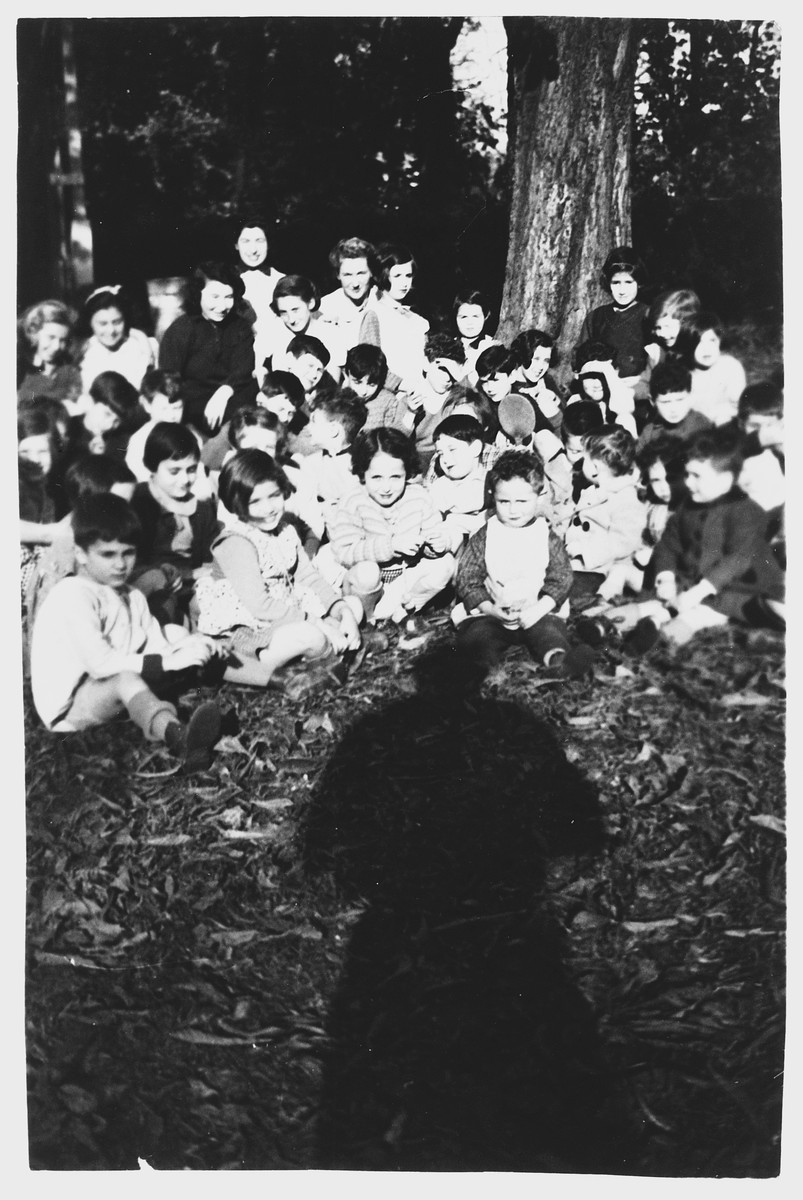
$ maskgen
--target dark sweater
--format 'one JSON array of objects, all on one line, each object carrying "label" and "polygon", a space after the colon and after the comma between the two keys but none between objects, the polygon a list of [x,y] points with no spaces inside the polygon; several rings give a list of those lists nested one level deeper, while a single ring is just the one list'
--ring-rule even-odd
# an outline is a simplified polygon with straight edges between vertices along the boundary
[{"label": "dark sweater", "polygon": [[648,309],[645,303],[637,302],[624,310],[609,304],[595,308],[588,314],[583,325],[579,341],[601,341],[617,349],[618,374],[623,378],[640,375],[648,363],[645,349]]},{"label": "dark sweater", "polygon": [[183,314],[167,328],[160,345],[159,366],[162,370],[177,372],[181,377],[181,393],[185,407],[184,419],[206,435],[211,432],[204,415],[204,408],[215,391],[224,384],[234,389],[226,407],[224,420],[229,418],[237,408],[254,402],[257,392],[257,384],[253,374],[255,362],[252,329],[246,320],[232,313],[221,323],[210,322],[201,316]]},{"label": "dark sweater", "polygon": [[[482,602],[491,600],[485,581],[488,574],[486,559],[487,526],[484,526],[469,538],[460,557],[456,581],[456,590],[467,611],[477,608]],[[541,596],[550,596],[554,601],[556,610],[560,608],[568,596],[573,582],[573,573],[566,550],[560,539],[550,530],[548,540],[549,560],[541,592]]]},{"label": "dark sweater", "polygon": [[188,518],[192,534],[191,552],[189,557],[157,551],[159,546],[169,545],[178,526],[176,517],[161,507],[151,492],[148,483],[141,483],[135,488],[131,503],[142,525],[143,535],[138,561],[140,565],[159,565],[167,563],[179,569],[185,576],[201,565],[212,561],[211,546],[220,528],[216,513],[216,501],[211,498],[198,499],[195,513]]}]

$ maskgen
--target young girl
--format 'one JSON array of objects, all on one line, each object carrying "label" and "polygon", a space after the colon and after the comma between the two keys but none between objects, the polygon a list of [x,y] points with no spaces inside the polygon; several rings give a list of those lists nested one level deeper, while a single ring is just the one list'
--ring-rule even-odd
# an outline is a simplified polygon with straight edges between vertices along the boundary
[{"label": "young girl", "polygon": [[677,354],[676,345],[681,330],[686,329],[690,320],[700,309],[700,300],[696,293],[688,289],[680,289],[661,293],[650,307],[647,320],[647,326],[651,339],[645,347],[645,351],[653,367],[664,360]]},{"label": "young girl", "polygon": [[347,571],[345,590],[360,596],[374,620],[388,619],[399,625],[406,622],[406,645],[420,644],[424,635],[419,622],[411,616],[442,591],[453,575],[456,558],[448,551],[449,535],[424,486],[409,480],[420,472],[414,441],[396,429],[381,427],[359,433],[351,447],[352,470],[362,486],[342,499],[332,519],[329,532],[333,556]]},{"label": "young girl", "polygon": [[81,320],[84,331],[90,335],[83,346],[80,362],[83,390],[88,391],[95,378],[104,371],[114,371],[123,375],[138,391],[147,370],[155,366],[158,353],[157,341],[142,331],[131,326],[130,307],[120,285],[98,288],[90,294],[84,305]]},{"label": "young girl", "polygon": [[416,264],[410,251],[399,245],[383,244],[377,248],[376,278],[377,300],[364,316],[360,329],[359,341],[378,346],[385,352],[389,370],[401,377],[403,390],[415,395],[422,386],[425,361],[424,348],[429,322],[410,308],[408,301],[416,273]]},{"label": "young girl", "polygon": [[118,372],[106,371],[96,377],[85,397],[85,408],[82,414],[70,418],[63,451],[60,456],[54,477],[54,486],[60,487],[66,470],[72,462],[86,454],[112,454],[123,462],[127,451],[128,441],[141,414],[136,389]]},{"label": "young girl", "polygon": [[[292,489],[282,469],[261,449],[240,450],[222,466],[218,493],[232,519],[212,545],[214,564],[212,576],[197,583],[198,629],[214,636],[225,635],[236,658],[251,674],[243,681],[267,687],[278,670],[297,659],[324,667],[331,666],[336,655],[360,645],[359,621],[363,612],[356,598],[341,599],[313,567],[285,513],[285,502]],[[321,685],[321,672],[310,674],[307,689]]]},{"label": "young girl", "polygon": [[312,281],[301,275],[286,275],[277,283],[270,306],[278,319],[268,330],[266,336],[257,338],[255,348],[256,362],[264,365],[270,359],[270,369],[292,369],[288,357],[290,342],[299,335],[307,335],[319,339],[327,349],[329,356],[328,371],[336,383],[340,380],[346,357],[346,348],[336,325],[325,320],[319,313],[320,301],[318,289]]},{"label": "young girl", "polygon": [[603,341],[617,349],[620,376],[627,385],[635,388],[648,363],[645,345],[649,307],[638,299],[639,289],[647,281],[644,263],[631,246],[617,246],[611,251],[602,267],[600,279],[601,286],[611,294],[612,303],[593,308],[586,317],[581,332],[580,341]]},{"label": "young girl", "polygon": [[485,331],[491,315],[490,306],[483,293],[475,289],[466,289],[459,292],[455,298],[453,307],[455,326],[465,349],[465,377],[472,387],[476,385],[475,367],[478,355],[494,343],[494,339]]},{"label": "young girl", "polygon": [[555,366],[557,359],[554,337],[541,330],[531,329],[519,333],[511,343],[510,352],[518,364],[512,380],[512,391],[526,397],[534,407],[536,418],[535,431],[549,430],[559,438],[562,422],[562,414],[560,397],[557,385],[548,372],[550,366]]},{"label": "young girl", "polygon": [[726,424],[737,417],[739,399],[746,386],[746,374],[741,362],[733,356],[722,352],[721,345],[724,335],[724,327],[718,316],[709,312],[699,312],[691,317],[684,332],[678,338],[678,346],[683,346],[690,360],[692,408],[706,417],[716,425]]},{"label": "young girl", "polygon": [[635,400],[633,391],[622,382],[617,369],[617,353],[614,348],[602,342],[585,342],[576,347],[573,353],[572,364],[575,374],[567,404],[583,399],[599,404],[604,421],[620,425],[635,437],[638,433],[635,418]]},{"label": "young girl", "polygon": [[60,526],[50,484],[51,471],[58,451],[58,440],[51,417],[34,403],[20,405],[17,418],[19,494],[21,583],[23,603],[27,606],[27,595],[41,555],[57,536]]},{"label": "young girl", "polygon": [[159,350],[159,366],[163,371],[177,372],[181,378],[185,420],[207,437],[238,407],[253,402],[257,389],[254,373],[254,350],[253,335],[250,322],[234,311],[244,295],[244,282],[232,267],[220,262],[203,262],[191,273],[185,311],[165,331]]},{"label": "young girl", "polygon": [[[642,495],[646,503],[647,514],[642,546],[634,557],[635,564],[644,571],[649,563],[654,549],[663,533],[670,515],[686,495],[685,478],[685,448],[669,435],[655,439],[636,455],[641,475]],[[632,590],[639,590],[640,584]]]},{"label": "young girl", "polygon": [[17,393],[19,402],[47,397],[55,398],[63,403],[71,416],[80,411],[82,386],[80,371],[73,363],[69,348],[76,317],[74,311],[58,300],[47,300],[34,305],[24,312],[18,323]]}]

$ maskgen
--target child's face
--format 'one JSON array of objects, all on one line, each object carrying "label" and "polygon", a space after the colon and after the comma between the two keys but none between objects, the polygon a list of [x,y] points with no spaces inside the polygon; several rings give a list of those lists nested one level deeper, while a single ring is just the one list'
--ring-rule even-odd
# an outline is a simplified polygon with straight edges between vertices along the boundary
[{"label": "child's face", "polygon": [[510,374],[501,371],[480,381],[482,390],[485,394],[492,402],[497,404],[509,394],[511,389]]},{"label": "child's face", "polygon": [[728,493],[735,484],[735,475],[731,470],[719,471],[713,461],[692,459],[687,462],[685,478],[689,494],[693,502],[701,504],[710,503]]},{"label": "child's face", "polygon": [[407,478],[404,464],[401,460],[379,450],[372,459],[364,478],[364,485],[369,496],[382,507],[390,507],[400,499],[406,488]]},{"label": "child's face", "polygon": [[478,439],[468,442],[441,433],[436,442],[436,448],[440,466],[445,476],[450,479],[457,480],[466,478],[477,465],[480,459],[482,451],[482,442]]},{"label": "child's face", "polygon": [[248,506],[248,522],[266,532],[272,532],[277,528],[283,516],[285,508],[285,498],[279,486],[274,481],[267,481],[254,486]]},{"label": "child's face", "polygon": [[298,378],[307,393],[313,390],[321,380],[324,373],[324,366],[317,357],[309,353],[305,353],[295,360],[291,360],[290,369]]},{"label": "child's face", "polygon": [[592,374],[588,374],[580,377],[580,382],[583,394],[587,400],[599,403],[604,401],[605,397],[605,389],[602,379]]},{"label": "child's face", "polygon": [[136,564],[136,549],[134,545],[116,540],[95,542],[85,550],[76,546],[75,555],[80,574],[87,576],[99,584],[108,586],[116,590],[122,588],[129,578]]},{"label": "child's face", "polygon": [[170,499],[176,501],[184,501],[189,499],[197,476],[198,466],[198,460],[190,455],[180,459],[166,459],[161,461],[151,476],[153,482],[159,490]]},{"label": "child's face", "polygon": [[325,413],[320,410],[314,410],[310,416],[309,427],[310,436],[313,444],[332,453],[336,453],[346,446],[346,435],[343,426],[340,422],[333,420]]},{"label": "child's face", "polygon": [[533,383],[537,383],[545,376],[550,364],[552,352],[551,347],[541,346],[537,346],[534,350],[532,358],[529,365],[525,368],[523,373],[528,382]]},{"label": "child's face", "polygon": [[657,413],[666,424],[677,425],[685,419],[691,410],[692,398],[690,392],[676,391],[656,396],[653,401]]},{"label": "child's face", "polygon": [[268,429],[262,426],[247,426],[242,429],[239,436],[238,449],[260,449],[275,459],[278,439],[276,431]]},{"label": "child's face", "polygon": [[344,385],[352,390],[363,402],[367,402],[373,399],[377,394],[379,390],[379,385],[369,380],[367,376],[359,379],[344,371]]},{"label": "child's face", "polygon": [[114,350],[121,344],[125,336],[125,322],[123,314],[115,305],[96,311],[91,318],[90,325],[93,334],[99,343],[106,349]]},{"label": "child's face", "polygon": [[784,439],[784,422],[783,417],[776,414],[752,413],[743,418],[742,425],[745,434],[756,434],[760,445],[765,448],[776,447],[782,447]]},{"label": "child's face", "polygon": [[665,347],[670,348],[675,344],[680,330],[680,322],[677,317],[667,314],[663,314],[656,321],[654,327],[654,331],[657,338],[663,343]]},{"label": "child's face", "polygon": [[438,358],[433,361],[426,363],[423,370],[424,377],[433,391],[440,395],[444,395],[454,385],[456,374],[456,365],[450,359]]},{"label": "child's face", "polygon": [[455,317],[456,326],[461,337],[468,339],[473,339],[479,337],[483,330],[487,315],[479,304],[462,303],[458,308]]},{"label": "child's face", "polygon": [[53,363],[65,349],[69,338],[69,330],[67,326],[54,322],[46,322],[34,336],[35,358],[42,363]]},{"label": "child's face", "polygon": [[523,478],[515,478],[498,482],[494,491],[494,502],[496,514],[502,525],[517,528],[527,526],[536,518],[540,504],[541,492],[536,490],[529,481]]},{"label": "child's face", "polygon": [[313,310],[312,305],[308,303],[299,296],[287,296],[278,298],[275,310],[289,331],[295,335],[305,332],[309,326]]},{"label": "child's face", "polygon": [[87,430],[96,437],[102,437],[116,430],[120,424],[120,417],[104,403],[92,401],[90,397],[90,405],[84,416],[84,424]]},{"label": "child's face", "polygon": [[258,404],[263,408],[275,414],[279,420],[284,424],[288,424],[292,419],[295,414],[295,407],[290,399],[283,392],[277,395],[269,396],[259,393],[257,399]]},{"label": "child's face", "polygon": [[350,258],[342,260],[338,273],[338,279],[345,294],[353,303],[361,303],[368,294],[371,284],[371,274],[367,259],[363,258]]},{"label": "child's face", "polygon": [[413,265],[411,261],[405,264],[398,264],[391,267],[388,273],[388,295],[392,300],[401,301],[405,299],[411,290],[413,279]]},{"label": "child's face", "polygon": [[150,400],[141,396],[141,402],[152,422],[157,423],[180,423],[183,416],[183,400],[178,397],[171,398],[158,391]]},{"label": "child's face", "polygon": [[52,465],[52,450],[50,438],[46,435],[33,435],[22,439],[18,444],[18,458],[38,466],[45,476],[50,472]]},{"label": "child's face", "polygon": [[638,285],[630,272],[622,271],[615,273],[611,278],[609,287],[615,306],[622,308],[629,306],[636,298],[638,290]]},{"label": "child's face", "polygon": [[216,323],[220,323],[232,311],[234,304],[233,288],[218,281],[208,280],[201,292],[200,299],[201,314],[206,320]]},{"label": "child's face", "polygon": [[671,488],[667,478],[665,464],[659,461],[657,461],[649,467],[647,474],[647,481],[651,492],[656,501],[660,503],[669,503],[671,496]]},{"label": "child's face", "polygon": [[266,261],[268,250],[268,243],[264,230],[258,227],[247,227],[242,230],[236,243],[236,248],[243,263],[248,269],[256,269]]},{"label": "child's face", "polygon": [[697,346],[694,351],[694,360],[697,365],[703,368],[709,368],[719,359],[721,352],[721,344],[720,339],[714,330],[706,330],[701,333]]},{"label": "child's face", "polygon": [[583,435],[569,435],[565,437],[564,448],[569,463],[573,465],[581,460],[584,456]]}]

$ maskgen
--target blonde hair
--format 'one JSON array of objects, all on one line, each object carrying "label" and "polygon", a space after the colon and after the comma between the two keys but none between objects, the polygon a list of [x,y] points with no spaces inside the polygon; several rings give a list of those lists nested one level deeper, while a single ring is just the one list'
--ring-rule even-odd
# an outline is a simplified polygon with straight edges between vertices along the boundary
[{"label": "blonde hair", "polygon": [[31,345],[35,345],[35,337],[46,323],[54,323],[66,326],[72,333],[78,314],[61,300],[44,300],[28,308],[19,319],[19,329]]}]

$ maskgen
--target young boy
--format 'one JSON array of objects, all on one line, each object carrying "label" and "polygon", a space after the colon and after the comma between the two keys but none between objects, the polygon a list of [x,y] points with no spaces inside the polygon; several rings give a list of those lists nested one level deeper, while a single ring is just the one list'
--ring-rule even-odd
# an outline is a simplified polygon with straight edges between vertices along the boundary
[{"label": "young boy", "polygon": [[449,548],[455,555],[471,535],[481,528],[485,521],[485,483],[487,473],[481,462],[484,445],[481,425],[474,417],[464,414],[453,414],[444,418],[435,429],[433,436],[435,451],[425,482],[434,506],[440,513],[450,540]]},{"label": "young boy", "polygon": [[174,626],[163,630],[149,611],[144,596],[127,585],[135,565],[141,530],[134,511],[121,497],[110,494],[85,497],[72,513],[77,573],[58,582],[43,601],[34,625],[31,649],[31,680],[34,703],[41,720],[54,732],[76,732],[109,722],[125,710],[149,741],[163,741],[172,753],[183,760],[185,771],[205,769],[221,729],[221,715],[215,703],[206,702],[198,706],[186,726],[179,720],[175,706],[159,696],[189,670],[201,668],[217,654],[212,640]]},{"label": "young boy", "polygon": [[301,490],[313,497],[316,508],[315,518],[307,521],[319,544],[327,538],[331,521],[341,499],[360,485],[352,470],[351,451],[352,443],[366,422],[366,406],[359,397],[344,389],[320,400],[311,414],[309,426],[310,441],[314,449],[299,462]]},{"label": "young boy", "polygon": [[552,533],[542,511],[544,472],[538,456],[526,451],[508,451],[490,469],[487,482],[494,509],[486,524],[469,539],[457,568],[456,589],[460,603],[453,612],[459,650],[478,661],[488,671],[499,665],[509,646],[523,644],[535,660],[567,677],[582,677],[591,671],[595,655],[586,645],[571,650],[563,619],[557,615],[566,602],[572,585],[572,570],[561,540]]},{"label": "young boy", "polygon": [[514,374],[518,367],[518,358],[504,345],[494,344],[482,352],[477,359],[475,368],[476,372],[478,389],[495,407],[512,391]]},{"label": "young boy", "polygon": [[614,610],[623,627],[632,629],[625,645],[635,653],[646,652],[661,636],[675,645],[683,645],[703,629],[723,626],[732,621],[756,627],[784,628],[784,574],[768,547],[766,537],[767,513],[741,491],[736,482],[743,463],[738,432],[725,425],[700,434],[686,450],[686,483],[689,495],[672,514],[653,554],[656,599]]},{"label": "young boy", "polygon": [[786,563],[784,522],[785,478],[783,391],[771,382],[760,382],[744,388],[739,401],[738,424],[743,436],[744,463],[738,479],[739,487],[767,513],[767,535],[776,557],[784,568]]},{"label": "young boy", "polygon": [[351,391],[366,405],[367,418],[364,426],[366,430],[382,426],[398,428],[409,434],[413,417],[408,405],[398,391],[402,379],[388,371],[386,355],[379,347],[366,343],[358,343],[348,351],[344,371],[343,386]]},{"label": "young boy", "polygon": [[150,475],[143,463],[143,449],[148,436],[156,423],[163,422],[177,424],[183,420],[184,404],[180,394],[181,379],[177,373],[151,367],[144,376],[139,391],[139,404],[149,419],[133,433],[129,440],[125,458],[126,464],[140,482],[146,482]]},{"label": "young boy", "polygon": [[321,298],[320,313],[323,318],[337,327],[348,350],[358,344],[361,323],[367,309],[378,296],[373,282],[372,265],[376,253],[372,245],[360,238],[353,237],[340,240],[329,253],[329,262],[340,286]]},{"label": "young boy", "polygon": [[667,434],[685,441],[713,427],[713,423],[701,413],[692,409],[691,374],[688,368],[675,359],[656,365],[650,377],[650,388],[653,410],[652,418],[642,430],[636,445],[639,452],[653,440]]},{"label": "young boy", "polygon": [[425,386],[415,401],[420,404],[412,421],[416,445],[423,472],[425,473],[435,452],[433,434],[443,415],[443,409],[448,397],[463,372],[465,361],[465,351],[461,338],[445,333],[429,333],[426,338],[424,352],[426,363],[424,369]]}]

